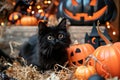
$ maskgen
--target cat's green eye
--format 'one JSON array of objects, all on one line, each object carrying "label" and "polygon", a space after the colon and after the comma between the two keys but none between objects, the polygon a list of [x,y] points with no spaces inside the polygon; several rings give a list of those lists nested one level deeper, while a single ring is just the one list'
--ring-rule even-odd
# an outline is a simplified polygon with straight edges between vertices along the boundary
[{"label": "cat's green eye", "polygon": [[61,39],[65,36],[63,34],[59,34],[58,37],[60,39]]},{"label": "cat's green eye", "polygon": [[48,36],[47,38],[48,40],[52,40],[55,39],[51,36]]}]

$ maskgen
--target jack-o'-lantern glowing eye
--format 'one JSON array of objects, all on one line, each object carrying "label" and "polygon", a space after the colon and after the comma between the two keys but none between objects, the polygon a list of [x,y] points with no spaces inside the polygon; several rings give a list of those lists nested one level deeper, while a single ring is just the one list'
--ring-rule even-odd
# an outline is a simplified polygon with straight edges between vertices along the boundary
[{"label": "jack-o'-lantern glowing eye", "polygon": [[91,0],[90,2],[90,6],[96,6],[97,2],[97,0]]}]

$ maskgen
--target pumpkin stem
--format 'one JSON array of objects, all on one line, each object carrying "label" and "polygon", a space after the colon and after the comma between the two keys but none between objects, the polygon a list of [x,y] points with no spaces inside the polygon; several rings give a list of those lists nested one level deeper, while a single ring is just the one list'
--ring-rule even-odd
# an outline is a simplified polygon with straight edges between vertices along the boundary
[{"label": "pumpkin stem", "polygon": [[100,67],[105,74],[106,74],[105,78],[110,77],[111,79],[112,76],[109,70],[108,71],[108,66],[107,66],[100,61],[93,55],[92,54],[88,56],[88,60],[90,60],[92,58],[93,59],[95,64],[94,63],[94,68],[96,66],[96,62],[100,64],[101,67]]},{"label": "pumpkin stem", "polygon": [[73,72],[64,66],[57,64],[55,64],[54,69],[56,72],[58,68],[59,67],[69,72]]},{"label": "pumpkin stem", "polygon": [[112,42],[107,39],[100,30],[99,27],[100,22],[98,20],[97,22],[97,30],[100,37],[104,40],[106,44],[112,44]]}]

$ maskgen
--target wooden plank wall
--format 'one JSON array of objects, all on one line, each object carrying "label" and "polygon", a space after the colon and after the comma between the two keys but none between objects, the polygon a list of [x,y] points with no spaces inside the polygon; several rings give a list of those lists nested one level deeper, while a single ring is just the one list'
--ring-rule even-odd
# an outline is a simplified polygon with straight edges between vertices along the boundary
[{"label": "wooden plank wall", "polygon": [[113,27],[114,25],[116,32],[117,30],[117,35],[115,36],[114,37],[110,31],[108,31],[108,32],[112,38],[114,42],[119,41],[120,41],[120,7],[119,9],[120,5],[120,0],[114,0],[115,3],[117,8],[117,14],[116,18],[112,23]]}]

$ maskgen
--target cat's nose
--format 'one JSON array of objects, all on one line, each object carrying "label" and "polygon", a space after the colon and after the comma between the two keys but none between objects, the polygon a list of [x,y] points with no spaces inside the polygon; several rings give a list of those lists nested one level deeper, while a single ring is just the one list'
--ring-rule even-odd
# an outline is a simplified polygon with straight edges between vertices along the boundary
[{"label": "cat's nose", "polygon": [[55,43],[58,43],[60,41],[57,39],[55,39]]}]

